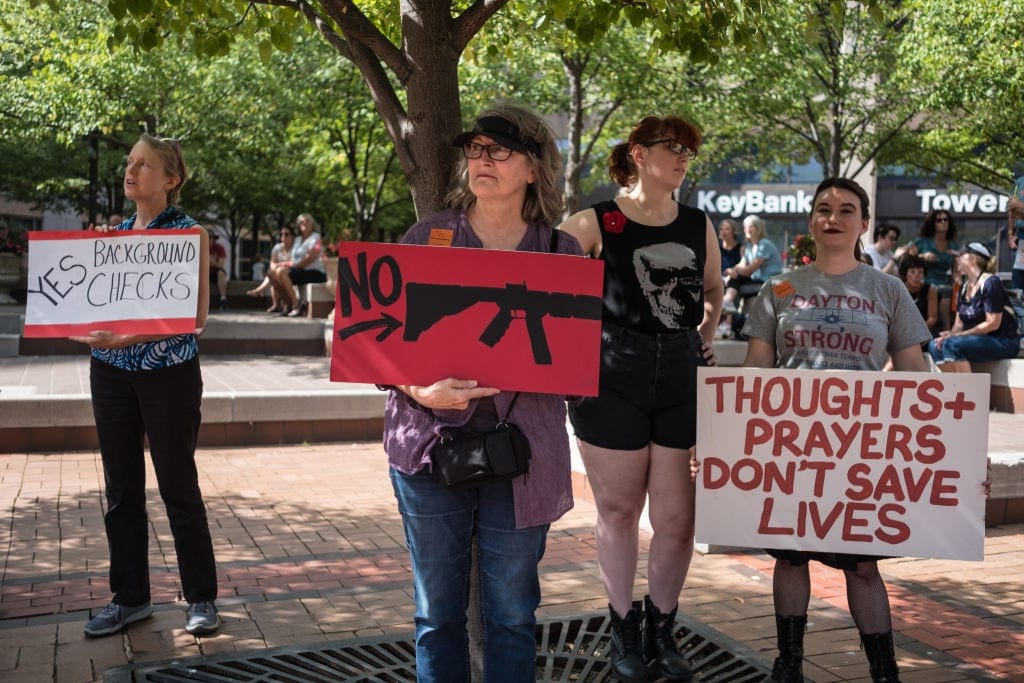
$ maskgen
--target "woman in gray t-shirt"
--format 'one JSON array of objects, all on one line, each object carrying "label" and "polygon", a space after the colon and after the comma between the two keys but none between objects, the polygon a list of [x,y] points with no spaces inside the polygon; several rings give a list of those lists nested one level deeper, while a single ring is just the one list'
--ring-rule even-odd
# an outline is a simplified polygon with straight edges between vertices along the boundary
[{"label": "woman in gray t-shirt", "polygon": [[[749,337],[745,367],[804,369],[880,370],[890,356],[896,370],[926,371],[926,364],[919,345],[931,337],[906,288],[899,280],[860,261],[860,237],[868,230],[869,200],[863,189],[850,179],[830,178],[820,184],[815,193],[809,227],[816,246],[816,260],[811,264],[772,279],[761,290],[742,332]],[[803,638],[810,592],[809,560],[817,560],[844,572],[851,614],[860,632],[873,680],[898,681],[898,673],[893,646],[889,599],[874,556],[782,550],[770,550],[776,561],[772,584],[780,654],[774,664],[772,681],[802,681]]]}]

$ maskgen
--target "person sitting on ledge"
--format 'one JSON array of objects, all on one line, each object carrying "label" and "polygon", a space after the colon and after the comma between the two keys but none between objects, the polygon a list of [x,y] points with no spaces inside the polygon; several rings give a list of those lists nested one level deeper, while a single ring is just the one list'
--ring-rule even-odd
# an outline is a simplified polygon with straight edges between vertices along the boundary
[{"label": "person sitting on ledge", "polygon": [[929,345],[931,356],[942,372],[972,373],[971,363],[1014,358],[1020,353],[1020,337],[1017,320],[1005,289],[999,278],[990,274],[995,262],[990,251],[981,243],[971,242],[957,258],[956,264],[967,278],[958,303],[957,318],[951,329],[940,333]]},{"label": "person sitting on ledge", "polygon": [[273,285],[277,270],[283,267],[291,268],[291,252],[294,245],[294,230],[290,225],[286,225],[281,228],[279,235],[280,241],[273,247],[269,263],[265,271],[265,275],[260,285],[247,291],[247,296],[254,297],[262,296],[263,292],[269,288],[271,292],[272,302],[271,306],[265,310],[269,313],[276,313],[287,312],[286,304],[279,300],[277,290]]},{"label": "person sitting on ledge", "polygon": [[722,272],[727,281],[723,303],[723,310],[729,314],[737,312],[736,298],[750,298],[756,295],[763,284],[767,279],[782,272],[783,268],[783,260],[777,248],[767,237],[764,219],[751,214],[744,219],[743,224],[747,245],[742,255],[740,263]]},{"label": "person sitting on ledge", "polygon": [[304,315],[309,303],[296,297],[294,287],[312,283],[325,283],[327,279],[326,270],[321,258],[322,249],[320,227],[309,213],[303,213],[297,217],[296,222],[299,232],[292,249],[290,259],[282,263],[282,267],[273,270],[271,274],[273,284],[279,300],[285,303],[282,315],[293,317]]}]

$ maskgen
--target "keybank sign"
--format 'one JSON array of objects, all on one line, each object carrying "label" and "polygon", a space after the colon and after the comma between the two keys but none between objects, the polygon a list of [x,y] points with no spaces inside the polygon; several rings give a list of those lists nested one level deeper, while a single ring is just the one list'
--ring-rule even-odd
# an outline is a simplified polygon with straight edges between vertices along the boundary
[{"label": "keybank sign", "polygon": [[811,191],[799,190],[788,192],[768,192],[750,189],[740,194],[722,194],[714,190],[697,190],[697,208],[707,213],[727,215],[736,218],[749,214],[771,215],[776,214],[797,214],[810,215],[813,196]]},{"label": "keybank sign", "polygon": [[[805,189],[781,189],[777,191],[757,189],[748,189],[741,192],[712,190],[706,189],[697,191],[697,208],[709,214],[725,215],[736,218],[750,214],[770,215],[809,215],[812,209],[813,191],[813,187]],[[953,193],[946,190],[923,188],[914,190],[915,198],[911,198],[909,191],[879,188],[877,201],[888,207],[901,209],[900,213],[915,211],[911,206],[917,205],[921,215],[933,210],[944,210],[958,215],[1006,213],[1008,196],[986,192],[973,192]]]}]

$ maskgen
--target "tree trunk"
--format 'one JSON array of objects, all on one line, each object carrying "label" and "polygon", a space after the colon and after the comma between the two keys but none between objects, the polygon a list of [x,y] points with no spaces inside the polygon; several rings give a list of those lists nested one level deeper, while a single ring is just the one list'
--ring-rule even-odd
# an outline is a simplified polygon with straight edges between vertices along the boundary
[{"label": "tree trunk", "polygon": [[450,142],[462,127],[458,82],[458,52],[450,42],[451,20],[448,8],[439,13],[437,6],[448,4],[429,0],[414,2],[403,0],[403,34],[411,71],[405,84],[408,106],[407,118],[396,144],[400,163],[409,184],[417,216],[421,218],[442,209],[454,169],[455,151]]},{"label": "tree trunk", "polygon": [[562,62],[568,83],[569,107],[569,142],[567,152],[567,162],[564,178],[564,196],[566,215],[571,215],[578,210],[580,199],[580,181],[582,169],[581,148],[582,144],[583,110],[582,66],[579,60],[563,53]]},{"label": "tree trunk", "polygon": [[[359,70],[396,150],[402,170],[408,182],[417,216],[422,217],[443,208],[456,156],[449,142],[462,126],[457,65],[462,51],[483,26],[508,0],[478,0],[454,17],[451,0],[401,0],[399,4],[402,40],[400,46],[393,45],[349,0],[322,0],[322,8],[339,26],[344,39],[323,23],[307,16],[341,55],[353,62]],[[404,103],[396,91],[396,81],[405,94]],[[273,4],[273,0],[259,0],[265,4]]]}]

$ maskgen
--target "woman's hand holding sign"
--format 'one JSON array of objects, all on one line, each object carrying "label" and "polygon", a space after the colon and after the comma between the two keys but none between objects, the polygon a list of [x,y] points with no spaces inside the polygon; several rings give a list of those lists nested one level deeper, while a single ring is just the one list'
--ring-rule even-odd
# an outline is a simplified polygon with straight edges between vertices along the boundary
[{"label": "woman's hand holding sign", "polygon": [[128,345],[129,335],[118,335],[106,330],[93,330],[88,335],[80,336],[71,336],[70,339],[74,341],[88,344],[92,348],[105,349],[120,348]]},{"label": "woman's hand holding sign", "polygon": [[463,410],[468,408],[470,400],[498,394],[500,390],[492,387],[477,387],[477,380],[462,380],[450,378],[439,381],[429,386],[415,386],[405,385],[398,388],[423,406],[429,408],[443,410]]}]

